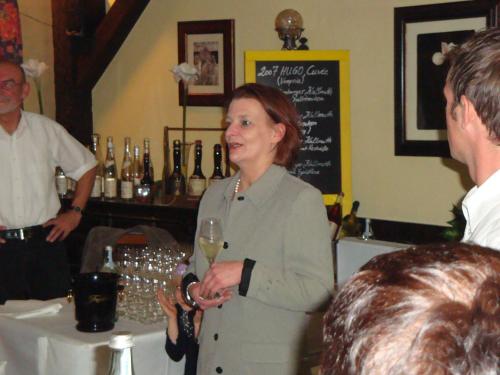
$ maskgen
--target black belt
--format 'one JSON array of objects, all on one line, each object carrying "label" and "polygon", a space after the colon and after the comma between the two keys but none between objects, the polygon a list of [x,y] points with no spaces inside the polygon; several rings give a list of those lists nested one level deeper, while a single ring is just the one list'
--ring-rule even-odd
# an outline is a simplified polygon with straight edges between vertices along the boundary
[{"label": "black belt", "polygon": [[16,229],[9,229],[0,231],[0,237],[9,240],[21,240],[25,241],[36,238],[43,238],[47,236],[50,229],[41,225],[27,227]]}]

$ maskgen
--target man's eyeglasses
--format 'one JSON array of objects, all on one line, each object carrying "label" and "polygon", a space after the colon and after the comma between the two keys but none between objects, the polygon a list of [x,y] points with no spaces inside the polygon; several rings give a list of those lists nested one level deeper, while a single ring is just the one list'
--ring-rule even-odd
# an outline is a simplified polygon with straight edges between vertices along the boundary
[{"label": "man's eyeglasses", "polygon": [[17,82],[12,79],[7,80],[1,81],[0,82],[0,89],[3,90],[11,91],[16,87],[23,84],[23,82]]}]

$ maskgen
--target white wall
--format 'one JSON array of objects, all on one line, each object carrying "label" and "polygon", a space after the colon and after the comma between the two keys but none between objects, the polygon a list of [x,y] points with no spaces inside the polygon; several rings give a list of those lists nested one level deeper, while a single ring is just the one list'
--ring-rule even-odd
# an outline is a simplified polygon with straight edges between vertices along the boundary
[{"label": "white wall", "polygon": [[[157,176],[163,166],[162,153],[163,126],[181,126],[182,111],[178,103],[177,87],[169,71],[177,62],[177,21],[235,18],[236,85],[244,82],[243,52],[247,50],[278,50],[282,46],[274,29],[274,18],[284,8],[294,8],[303,15],[305,31],[311,49],[348,49],[351,55],[351,111],[353,198],[361,201],[360,216],[391,220],[443,225],[451,218],[449,210],[471,185],[465,169],[453,161],[434,157],[394,157],[394,88],[393,76],[394,46],[393,17],[394,7],[446,2],[427,0],[258,0],[248,1],[226,0],[151,0],[135,27],[93,91],[94,130],[103,136],[114,135],[118,150],[117,155],[121,159],[123,136],[132,136],[133,143],[142,143],[143,137],[151,137],[153,158]],[[52,61],[47,55],[52,48],[49,38],[50,12],[49,0],[20,0],[21,11],[45,21],[41,24],[22,16],[26,56]],[[188,107],[188,124],[193,127],[219,127],[222,115],[221,109],[213,107]],[[208,175],[212,172],[211,153],[205,150],[204,174]],[[208,149],[217,140],[216,136],[209,137],[205,134],[190,134],[193,138],[204,138]]]},{"label": "white wall", "polygon": [[[21,26],[23,42],[23,55],[25,61],[32,58],[45,62],[50,67],[41,77],[41,83],[43,94],[44,114],[51,118],[55,118],[54,74],[53,63],[54,65],[53,51],[51,0],[18,0],[18,4],[21,17]],[[31,94],[25,102],[25,109],[29,111],[39,112],[38,101],[34,84],[32,84],[32,90]]]}]

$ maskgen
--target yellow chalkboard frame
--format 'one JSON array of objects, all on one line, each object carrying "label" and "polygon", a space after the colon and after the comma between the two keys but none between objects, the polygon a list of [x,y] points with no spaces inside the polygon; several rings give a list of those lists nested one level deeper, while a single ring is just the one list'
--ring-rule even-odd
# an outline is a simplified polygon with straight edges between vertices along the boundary
[{"label": "yellow chalkboard frame", "polygon": [[[326,50],[304,51],[245,51],[245,82],[250,83],[256,81],[256,63],[268,61],[339,61],[340,93],[340,131],[341,137],[340,141],[341,153],[341,182],[342,190],[345,195],[343,204],[345,212],[350,211],[352,200],[351,150],[350,117],[350,67],[349,52],[344,50]],[[323,194],[325,206],[333,204],[336,198],[337,194]]]}]

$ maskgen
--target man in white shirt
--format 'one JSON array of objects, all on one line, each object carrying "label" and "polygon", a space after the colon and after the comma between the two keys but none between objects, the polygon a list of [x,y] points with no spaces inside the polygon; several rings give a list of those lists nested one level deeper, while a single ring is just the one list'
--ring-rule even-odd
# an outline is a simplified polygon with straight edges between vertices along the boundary
[{"label": "man in white shirt", "polygon": [[469,191],[463,202],[463,212],[467,223],[465,230],[463,241],[470,242],[500,250],[500,28],[497,27],[477,33],[468,41],[461,46],[453,49],[449,54],[450,68],[444,89],[446,100],[446,115],[450,150],[453,158],[467,165],[469,173],[476,186]]},{"label": "man in white shirt", "polygon": [[[0,262],[0,304],[9,299],[47,299],[65,295],[69,287],[69,266],[67,261],[65,248],[62,241],[78,226],[95,178],[96,162],[92,154],[66,131],[62,126],[44,116],[23,111],[22,104],[30,91],[30,86],[26,81],[24,72],[20,66],[6,61],[0,61]],[[71,177],[78,181],[70,210],[59,214],[60,206],[55,185],[54,172],[58,165]]]}]

